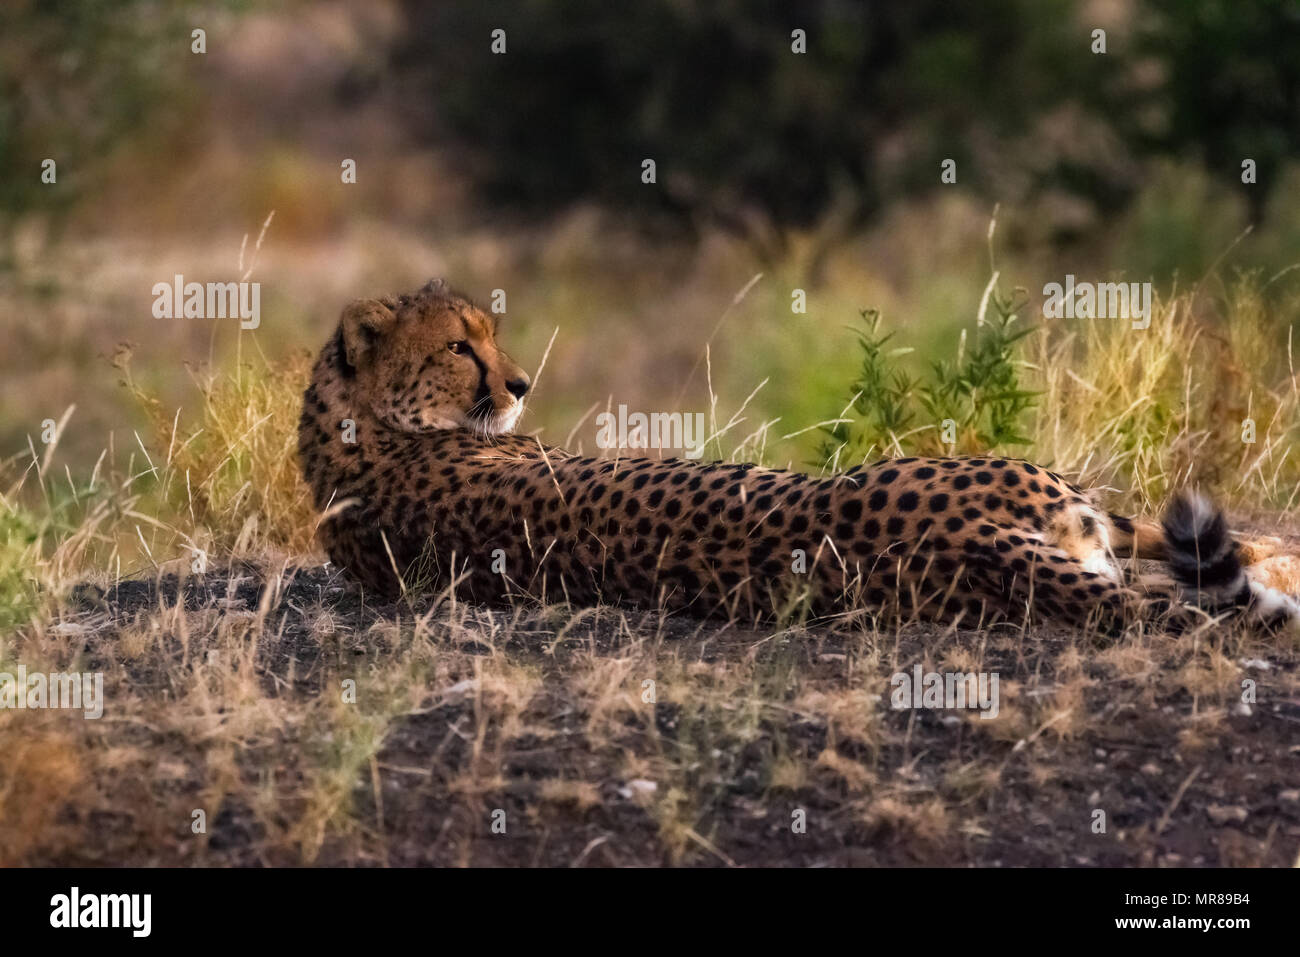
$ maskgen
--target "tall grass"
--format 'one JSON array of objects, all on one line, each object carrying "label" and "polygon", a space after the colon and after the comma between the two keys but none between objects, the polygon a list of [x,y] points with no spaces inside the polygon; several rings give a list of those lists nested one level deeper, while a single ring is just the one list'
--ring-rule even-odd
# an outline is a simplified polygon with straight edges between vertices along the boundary
[{"label": "tall grass", "polygon": [[846,390],[851,399],[815,449],[818,465],[843,469],[873,458],[911,454],[1014,454],[1073,475],[1086,485],[1115,486],[1130,508],[1157,508],[1171,489],[1189,484],[1207,488],[1228,504],[1244,509],[1294,512],[1300,505],[1300,386],[1291,327],[1281,320],[1257,273],[1238,276],[1217,300],[1191,290],[1154,303],[1150,328],[1136,330],[1124,319],[1060,321],[1016,328],[1028,303],[998,294],[993,284],[968,337],[964,330],[950,359],[931,359],[927,373],[915,374],[906,360],[914,350],[885,328],[879,312],[863,312],[866,329],[859,333],[860,372]]},{"label": "tall grass", "polygon": [[297,431],[302,395],[308,381],[312,357],[300,352],[283,361],[270,361],[263,357],[240,363],[228,374],[195,374],[198,414],[194,422],[183,420],[179,412],[169,417],[158,398],[135,383],[131,375],[129,354],[119,353],[115,363],[124,376],[124,384],[147,414],[153,430],[149,466],[157,459],[155,505],[162,521],[221,550],[242,551],[254,544],[294,552],[310,551],[314,525],[310,495],[300,475],[297,459]]},{"label": "tall grass", "polygon": [[1192,290],[1155,304],[1150,328],[1136,331],[1123,322],[1082,322],[1065,332],[1029,340],[1029,358],[1042,394],[1031,431],[1035,455],[1094,484],[1119,486],[1123,499],[1135,507],[1154,509],[1172,488],[1197,484],[1238,509],[1294,512],[1300,505],[1300,385],[1290,327],[1278,319],[1264,297],[1258,277],[1246,275],[1235,280],[1221,300],[1212,303]]},{"label": "tall grass", "polygon": [[113,361],[152,426],[147,434],[132,433],[132,445],[121,449],[113,436],[88,480],[53,467],[58,438],[41,452],[34,447],[0,465],[6,481],[0,496],[0,628],[16,626],[57,601],[57,596],[79,579],[188,569],[200,571],[210,562],[278,554],[304,555],[312,551],[315,523],[310,496],[297,466],[297,423],[310,363],[305,354],[278,363],[258,357],[225,374],[195,373],[196,413],[190,417],[177,410],[168,416],[159,399],[132,378],[129,353],[120,351]]}]

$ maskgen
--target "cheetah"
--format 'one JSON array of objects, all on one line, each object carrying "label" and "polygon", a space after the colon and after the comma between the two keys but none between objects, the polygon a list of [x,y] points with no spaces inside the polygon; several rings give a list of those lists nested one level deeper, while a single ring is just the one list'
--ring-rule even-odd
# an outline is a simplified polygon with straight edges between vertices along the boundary
[{"label": "cheetah", "polygon": [[[315,363],[300,419],[299,462],[320,513],[319,537],[331,559],[365,586],[387,596],[417,588],[447,589],[475,603],[523,596],[578,605],[617,601],[700,615],[779,617],[797,612],[820,618],[863,612],[974,626],[1000,621],[1042,621],[1113,630],[1148,615],[1187,623],[1227,614],[1271,626],[1300,623],[1300,602],[1250,576],[1220,511],[1199,495],[1177,497],[1159,525],[1107,512],[1090,494],[1045,467],[997,456],[882,460],[828,478],[750,465],[649,458],[604,459],[573,454],[514,433],[531,379],[497,344],[498,319],[436,279],[413,294],[352,302]],[[1139,576],[1128,558],[1163,562],[1164,574]]]}]

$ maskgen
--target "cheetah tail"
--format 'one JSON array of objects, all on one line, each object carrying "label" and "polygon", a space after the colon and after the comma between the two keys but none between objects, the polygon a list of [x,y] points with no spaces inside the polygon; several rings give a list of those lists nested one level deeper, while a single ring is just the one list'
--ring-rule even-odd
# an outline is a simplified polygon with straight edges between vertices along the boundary
[{"label": "cheetah tail", "polygon": [[1251,618],[1271,628],[1285,625],[1300,626],[1300,603],[1279,592],[1252,582],[1245,573],[1237,544],[1229,533],[1224,515],[1209,499],[1198,493],[1185,493],[1177,496],[1170,502],[1162,522],[1166,547],[1166,559],[1170,572],[1193,603],[1213,613],[1235,608],[1247,610]]},{"label": "cheetah tail", "polygon": [[1143,520],[1130,519],[1112,512],[1109,517],[1111,526],[1111,545],[1117,557],[1135,557],[1146,560],[1165,561],[1167,556],[1167,545],[1165,531],[1159,523]]}]

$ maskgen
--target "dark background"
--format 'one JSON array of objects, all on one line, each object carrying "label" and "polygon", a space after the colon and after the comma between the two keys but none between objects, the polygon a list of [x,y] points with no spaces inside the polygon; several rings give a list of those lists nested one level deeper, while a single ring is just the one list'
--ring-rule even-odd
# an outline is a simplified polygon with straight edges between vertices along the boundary
[{"label": "dark background", "polygon": [[[491,3],[188,3],[19,0],[0,13],[0,318],[7,341],[0,420],[7,449],[76,400],[87,456],[103,446],[102,432],[133,422],[101,360],[125,340],[135,344],[139,374],[178,399],[187,385],[183,360],[227,360],[240,349],[231,327],[161,325],[149,315],[149,287],[179,272],[199,281],[228,278],[274,209],[255,275],[265,286],[258,347],[271,354],[315,346],[349,297],[410,288],[437,273],[479,297],[508,290],[511,346],[531,369],[558,327],[552,389],[535,403],[533,424],[558,442],[592,402],[668,405],[684,390],[698,408],[705,382],[693,376],[711,330],[718,388],[737,402],[765,378],[755,411],[801,427],[826,414],[841,393],[853,343],[842,331],[865,306],[881,307],[923,353],[950,345],[955,328],[970,320],[991,269],[986,233],[997,206],[996,260],[1005,284],[1036,291],[1067,273],[1156,281],[1165,291],[1244,268],[1271,278],[1297,260],[1300,238],[1295,157],[1300,125],[1300,3],[1295,0],[1024,0],[776,3],[651,0],[628,5],[586,0],[497,0]],[[808,323],[792,333],[788,304],[795,287],[810,294]],[[1284,323],[1295,321],[1290,284],[1269,284]],[[340,184],[341,159],[358,161],[358,183]],[[759,271],[765,278],[729,313],[732,297]],[[58,160],[57,185],[39,181],[43,158]],[[491,53],[491,32],[506,30],[507,54]],[[957,183],[940,183],[940,163],[955,160]],[[191,52],[192,29],[206,30],[207,53]],[[641,182],[642,159],[656,160],[657,183]],[[1242,160],[1255,160],[1257,183],[1242,184]],[[806,54],[791,52],[793,30],[806,30]],[[1093,53],[1093,30],[1105,30],[1105,54]]]}]

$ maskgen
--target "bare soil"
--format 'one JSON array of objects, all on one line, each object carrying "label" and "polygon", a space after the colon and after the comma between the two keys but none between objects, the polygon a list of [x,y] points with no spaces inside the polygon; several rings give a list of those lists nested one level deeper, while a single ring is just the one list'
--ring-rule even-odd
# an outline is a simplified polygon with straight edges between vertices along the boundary
[{"label": "bare soil", "polygon": [[[327,568],[245,564],[185,578],[169,575],[77,589],[63,622],[80,639],[83,669],[106,673],[106,717],[53,732],[77,770],[42,831],[8,843],[10,860],[41,864],[601,865],[1289,866],[1300,848],[1300,654],[1294,646],[1214,628],[1193,636],[1134,634],[1114,643],[1053,629],[953,631],[919,625],[746,626],[622,609],[480,608],[452,602],[374,605]],[[928,669],[998,672],[1002,707],[993,721],[968,711],[891,708],[891,675],[919,663]],[[368,715],[369,738],[329,718],[350,708]],[[327,707],[350,677],[357,681],[357,703]],[[238,696],[224,682],[230,672],[252,677]],[[194,833],[193,809],[206,809],[206,831]],[[1255,704],[1240,701],[1246,680],[1254,682]],[[655,681],[655,701],[646,701],[645,680]],[[262,715],[241,724],[238,708]]]}]

